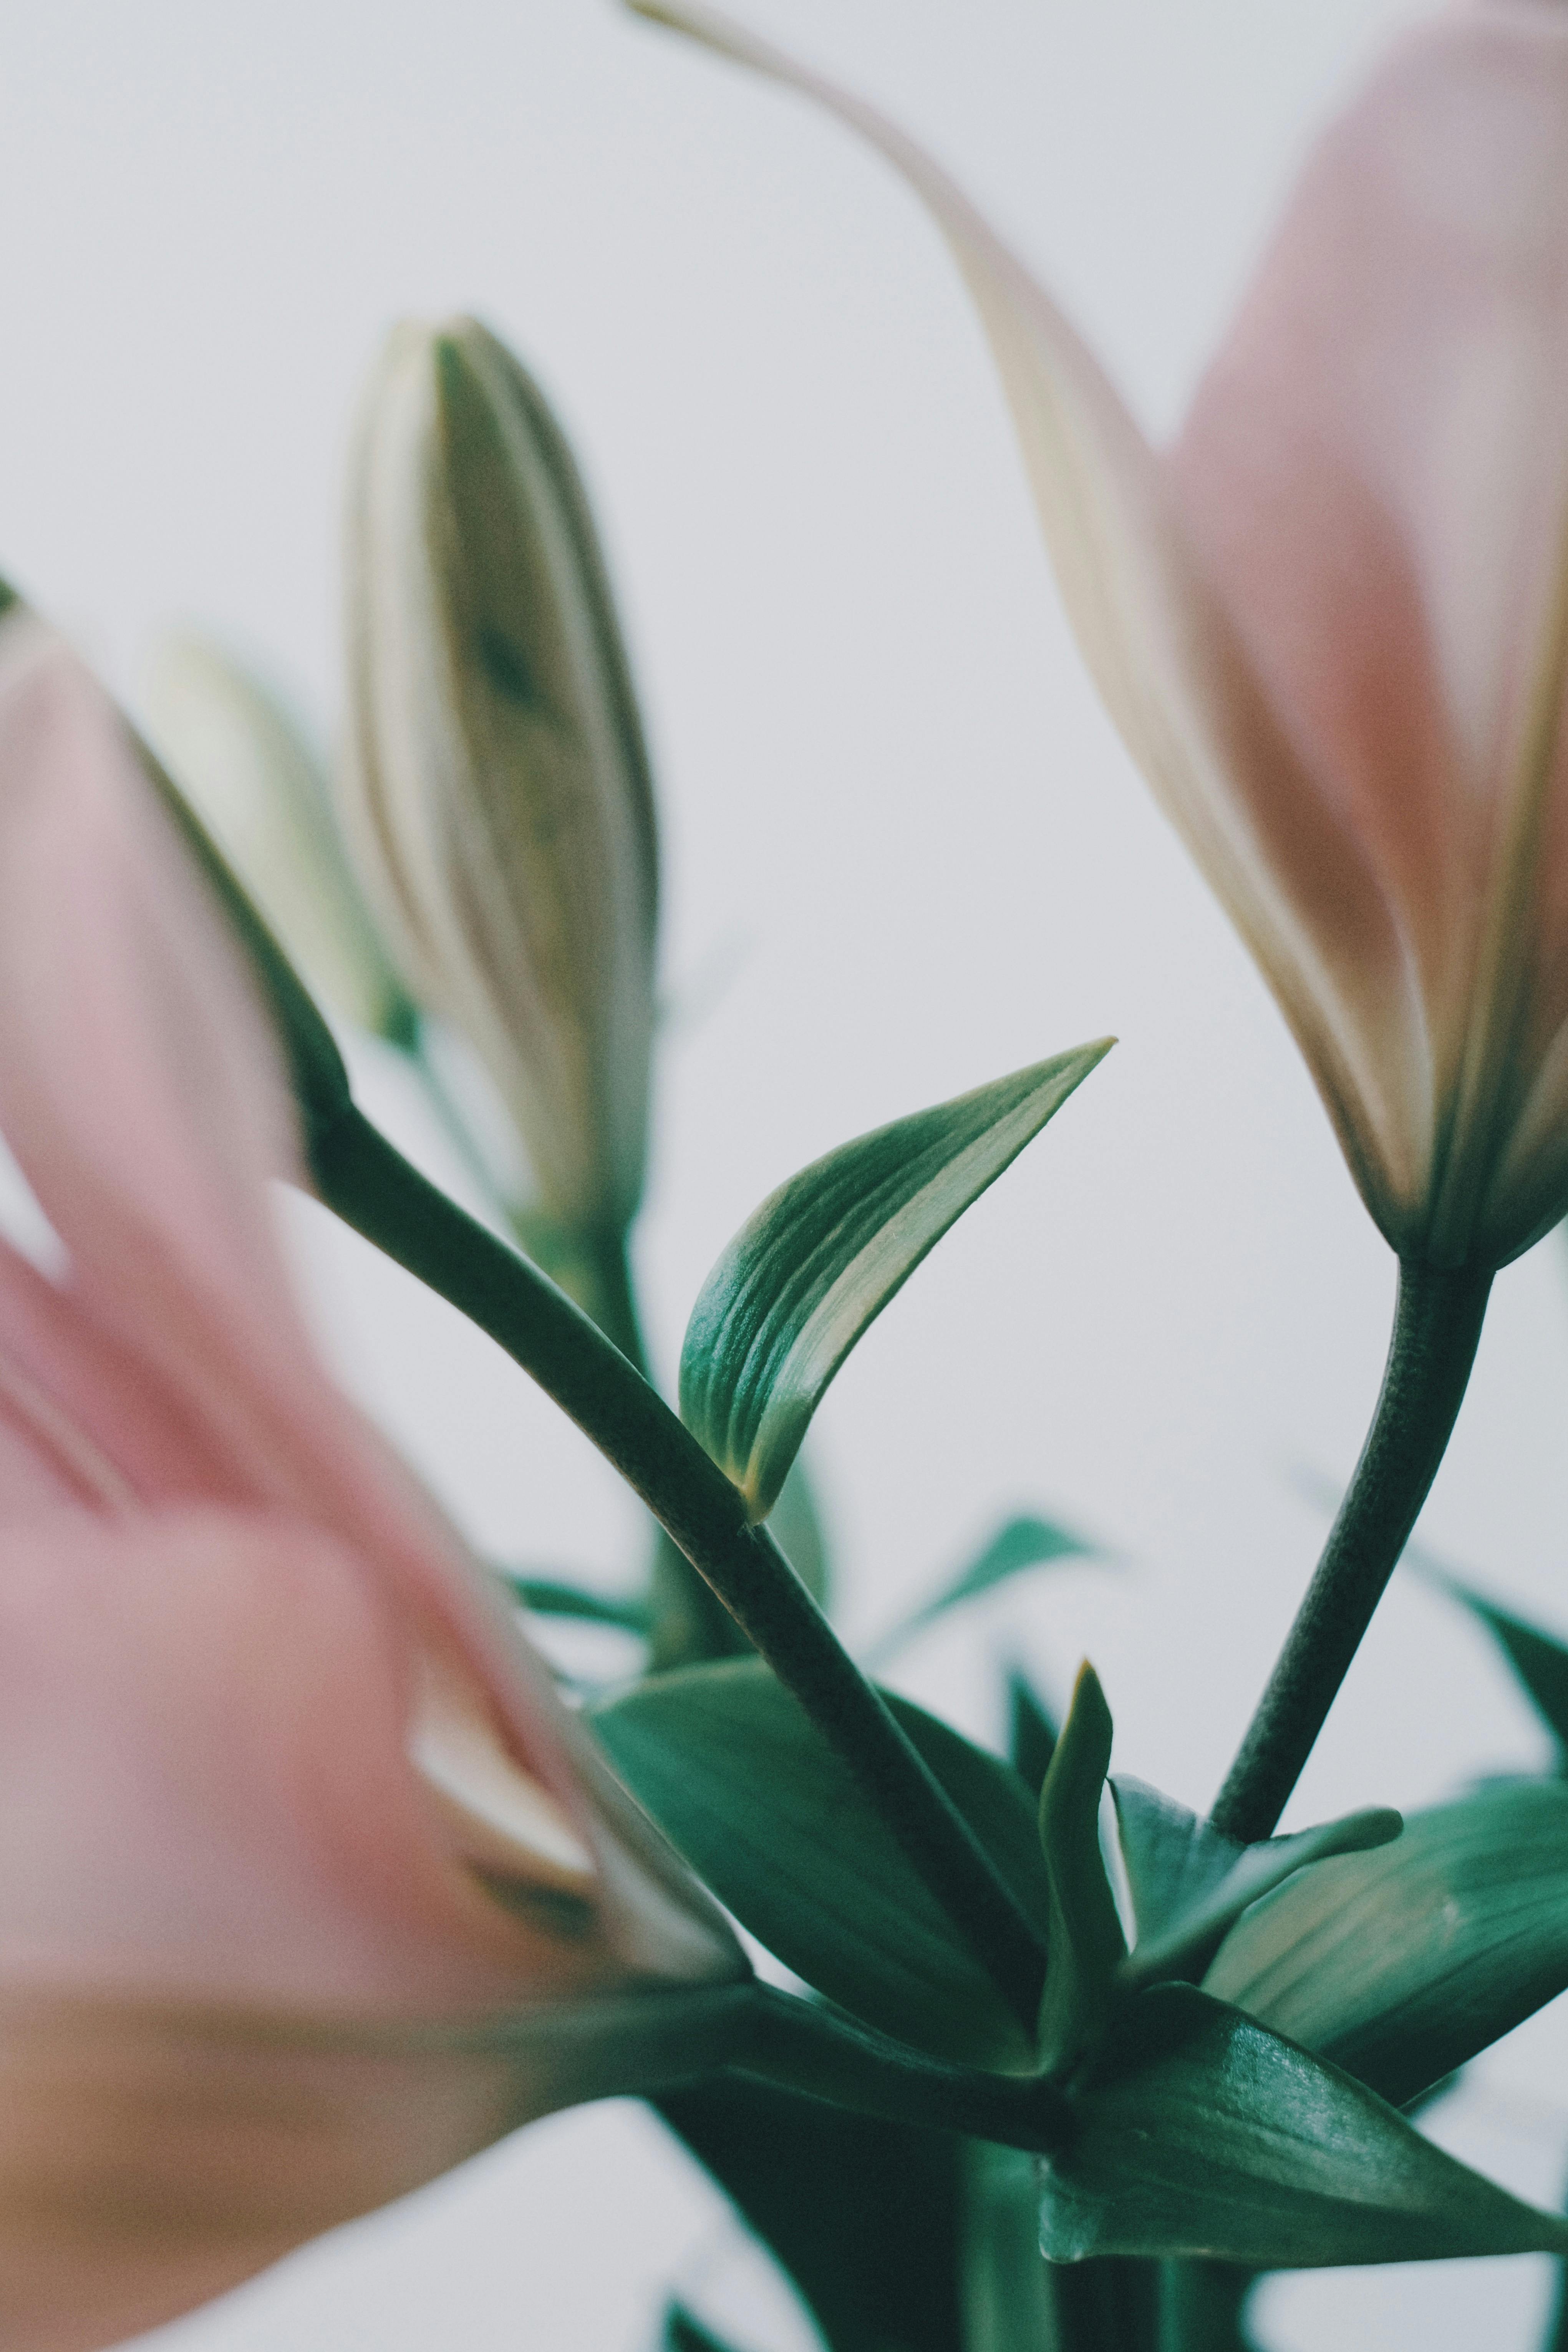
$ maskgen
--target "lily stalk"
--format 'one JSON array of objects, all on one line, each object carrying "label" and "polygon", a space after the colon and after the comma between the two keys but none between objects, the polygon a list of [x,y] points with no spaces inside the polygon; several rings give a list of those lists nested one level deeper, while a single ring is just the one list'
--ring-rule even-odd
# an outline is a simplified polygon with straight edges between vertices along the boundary
[{"label": "lily stalk", "polygon": [[1245,1844],[1271,1836],[1406,1543],[1447,1448],[1474,1361],[1493,1277],[1490,1269],[1438,1269],[1415,1260],[1401,1265],[1393,1333],[1382,1388],[1366,1441],[1310,1584],[1212,1814],[1214,1827]]}]

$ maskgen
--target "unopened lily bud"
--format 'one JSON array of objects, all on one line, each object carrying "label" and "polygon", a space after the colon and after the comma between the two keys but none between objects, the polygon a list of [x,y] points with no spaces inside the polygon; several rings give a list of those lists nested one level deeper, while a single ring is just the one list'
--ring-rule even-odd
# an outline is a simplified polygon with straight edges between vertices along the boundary
[{"label": "unopened lily bud", "polygon": [[273,695],[219,649],[195,636],[169,638],[160,651],[149,688],[149,729],[172,773],[294,961],[323,999],[342,1017],[374,1033],[398,1036],[406,1031],[413,1011],[381,943],[344,855],[331,807],[325,778],[294,720]]},{"label": "unopened lily bud", "polygon": [[393,331],[374,375],[361,421],[348,520],[351,748],[344,782],[345,827],[417,998],[441,1010],[468,1038],[500,1087],[526,1145],[542,1212],[576,1234],[622,1232],[638,1204],[645,1159],[657,889],[656,816],[641,728],[596,534],[572,456],[542,396],[518,362],[479,324],[462,318],[436,328],[409,322]]}]

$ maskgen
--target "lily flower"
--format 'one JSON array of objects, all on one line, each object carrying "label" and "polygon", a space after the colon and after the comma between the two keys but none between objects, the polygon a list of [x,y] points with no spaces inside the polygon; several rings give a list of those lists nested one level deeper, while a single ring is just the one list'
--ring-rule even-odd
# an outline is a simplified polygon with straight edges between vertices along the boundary
[{"label": "lily flower", "polygon": [[445,1013],[488,1067],[529,1155],[539,1210],[568,1235],[621,1238],[641,1199],[646,1158],[658,886],[657,824],[647,749],[605,561],[569,444],[542,394],[514,355],[476,320],[460,317],[435,326],[406,320],[389,335],[365,394],[354,450],[347,540],[350,729],[340,795],[346,837],[416,999]]},{"label": "lily flower", "polygon": [[0,623],[0,1127],[58,1239],[58,1263],[40,1267],[0,1244],[0,2298],[8,2352],[85,2352],[226,2289],[306,2237],[408,2190],[526,2120],[566,2103],[702,2072],[746,1998],[747,1965],[715,1907],[624,1792],[433,1506],[319,1367],[294,1307],[269,1217],[268,1179],[299,1176],[292,1118],[273,1045],[226,935],[98,690],[35,622]]},{"label": "lily flower", "polygon": [[817,99],[881,150],[921,194],[949,241],[994,345],[1066,606],[1102,695],[1131,753],[1253,952],[1311,1069],[1372,1215],[1405,1261],[1483,1271],[1508,1262],[1568,1211],[1568,751],[1562,740],[1568,618],[1568,15],[1538,0],[1471,0],[1406,35],[1310,158],[1259,272],[1172,449],[1152,450],[1089,351],[1037,281],[931,158],[875,110],[705,10],[633,0],[634,6]]}]

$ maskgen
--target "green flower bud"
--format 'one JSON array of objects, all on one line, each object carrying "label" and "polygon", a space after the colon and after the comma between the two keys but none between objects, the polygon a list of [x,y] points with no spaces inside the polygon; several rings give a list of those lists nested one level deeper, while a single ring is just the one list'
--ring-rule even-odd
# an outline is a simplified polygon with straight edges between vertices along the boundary
[{"label": "green flower bud", "polygon": [[289,954],[316,991],[340,1016],[369,1030],[401,1040],[409,1030],[414,1012],[384,952],[342,850],[321,772],[294,721],[272,694],[217,648],[195,636],[167,639],[155,663],[148,692],[150,733],[178,784]]},{"label": "green flower bud", "polygon": [[561,429],[523,367],[479,324],[463,318],[435,328],[408,322],[393,331],[373,376],[360,424],[350,503],[347,570],[352,728],[343,791],[345,828],[416,997],[445,1013],[478,1051],[507,1103],[531,1160],[541,1210],[577,1234],[619,1233],[637,1206],[645,1164],[657,892],[656,821],[646,749],[602,556],[581,482]]}]

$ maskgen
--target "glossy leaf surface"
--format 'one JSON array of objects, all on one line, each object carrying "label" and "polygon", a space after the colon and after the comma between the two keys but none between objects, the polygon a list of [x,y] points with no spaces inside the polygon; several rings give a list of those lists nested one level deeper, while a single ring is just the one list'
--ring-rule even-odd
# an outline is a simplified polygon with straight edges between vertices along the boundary
[{"label": "glossy leaf surface", "polygon": [[1312,2267],[1568,2249],[1568,2223],[1526,2206],[1438,2150],[1365,2086],[1242,2014],[1186,1986],[1163,1985],[1130,2000],[1078,2095],[1079,2131],[1068,2151],[1043,2167],[1042,2247],[1053,2261],[1104,2255],[1199,2257],[1259,2268]]},{"label": "glossy leaf surface", "polygon": [[1368,1809],[1312,1829],[1241,1847],[1198,1817],[1142,1783],[1131,1779],[1113,1784],[1121,1837],[1139,1931],[1137,1945],[1121,1972],[1122,1983],[1131,1987],[1181,1972],[1184,1965],[1207,1954],[1244,1910],[1302,1867],[1330,1857],[1381,1846],[1400,1835],[1403,1817],[1389,1809]]},{"label": "glossy leaf surface", "polygon": [[[860,1791],[849,1770],[760,1659],[709,1664],[648,1680],[593,1710],[593,1724],[624,1780],[722,1902],[784,1964],[830,1999],[868,2021],[937,2053],[979,2063],[1024,2063],[1027,2046],[1011,2010]],[[1031,1806],[1014,1771],[918,1708],[889,1694],[900,1720],[985,1845],[1028,1915],[1044,1928],[1047,1901]]]},{"label": "glossy leaf surface", "polygon": [[985,1594],[1018,1574],[1061,1559],[1098,1558],[1100,1548],[1070,1529],[1031,1515],[1019,1515],[1006,1521],[976,1556],[926,1602],[884,1634],[872,1647],[868,1657],[879,1663],[896,1649],[953,1608]]},{"label": "glossy leaf surface", "polygon": [[1110,2015],[1117,1971],[1127,1951],[1100,1846],[1099,1816],[1112,1739],[1112,1720],[1094,1671],[1086,1664],[1079,1675],[1073,1700],[1042,1787],[1039,1809],[1040,1837],[1050,1897],[1047,1937],[1048,1967],[1038,2026],[1041,2065],[1053,2072],[1068,2068],[1098,2037]]},{"label": "glossy leaf surface", "polygon": [[1110,1049],[1108,1039],[1060,1055],[851,1141],[794,1176],[763,1202],[718,1260],[693,1308],[683,1348],[679,1387],[682,1416],[713,1458],[742,1490],[753,1522],[769,1513],[821,1397],[853,1346],[957,1217],[996,1179]]},{"label": "glossy leaf surface", "polygon": [[1299,1874],[1248,1911],[1230,1932],[1205,1979],[1205,1989],[1345,2067],[1398,2106],[1405,2104],[1568,1987],[1568,1785],[1546,1780],[1499,1782],[1409,1819],[1401,1838],[1376,1852],[1343,1856]]}]

